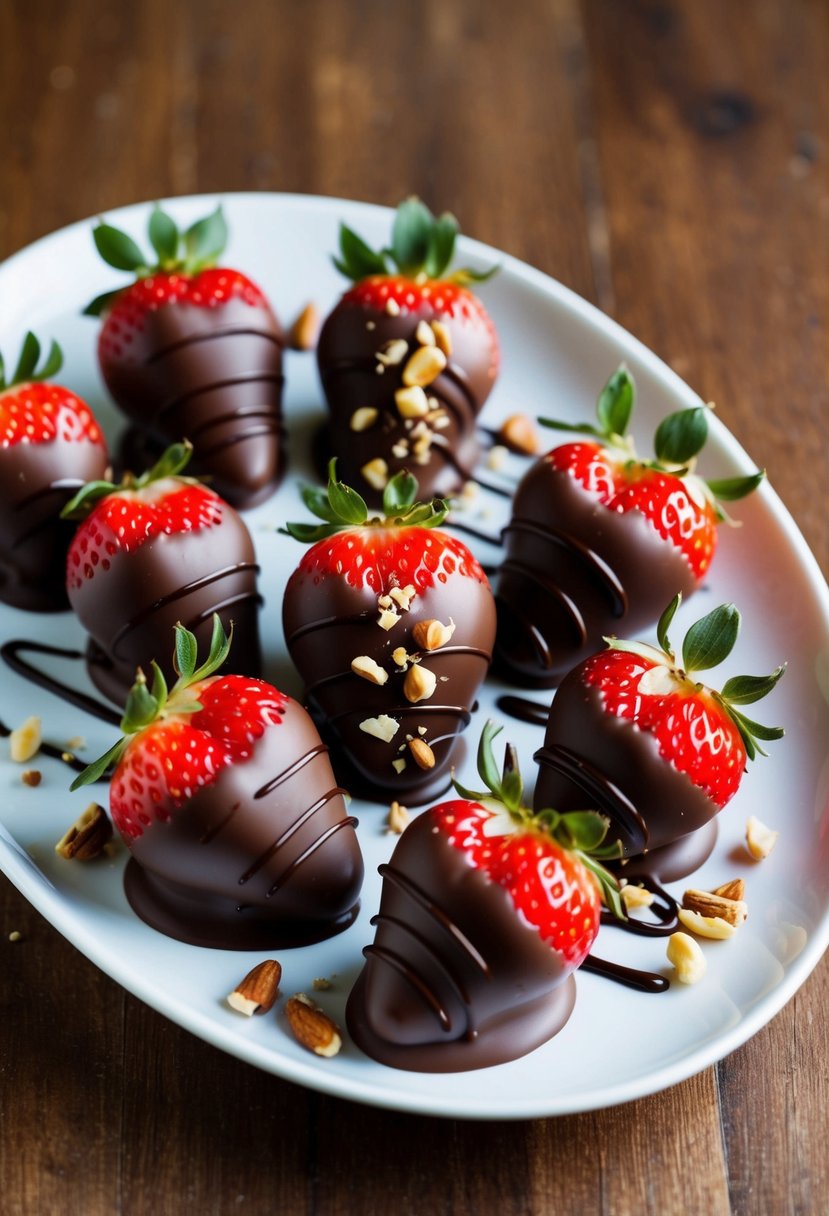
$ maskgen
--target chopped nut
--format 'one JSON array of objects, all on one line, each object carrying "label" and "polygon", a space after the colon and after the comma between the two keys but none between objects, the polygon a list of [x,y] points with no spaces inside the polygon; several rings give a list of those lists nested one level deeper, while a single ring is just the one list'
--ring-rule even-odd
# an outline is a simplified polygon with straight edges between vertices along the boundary
[{"label": "chopped nut", "polygon": [[300,351],[312,350],[316,346],[320,328],[320,317],[319,308],[312,302],[307,304],[292,324],[288,338],[290,348]]},{"label": "chopped nut", "polygon": [[406,356],[408,352],[408,344],[405,339],[391,339],[385,343],[381,350],[376,353],[376,359],[385,366],[393,366],[399,364]]},{"label": "chopped nut", "polygon": [[363,432],[374,424],[378,417],[378,409],[371,407],[360,407],[352,413],[349,424],[350,429],[355,432]]},{"label": "chopped nut", "polygon": [[18,727],[10,732],[10,755],[12,762],[23,763],[33,758],[40,748],[41,742],[41,719],[36,716],[30,716]]},{"label": "chopped nut", "polygon": [[537,453],[540,446],[537,431],[531,419],[523,414],[514,414],[507,418],[500,427],[498,434],[501,443],[511,451],[519,454],[532,455]]},{"label": "chopped nut", "polygon": [[329,991],[333,986],[330,980],[325,977],[316,977],[312,982],[312,988],[316,991]]},{"label": "chopped nut", "polygon": [[342,1041],[339,1029],[332,1019],[304,993],[298,993],[287,1001],[285,1007],[285,1014],[290,1028],[297,1041],[308,1050],[320,1056],[331,1058],[341,1050]]},{"label": "chopped nut", "polygon": [[388,673],[369,656],[361,655],[352,660],[351,667],[352,672],[376,685],[384,685],[388,679]]},{"label": "chopped nut", "polygon": [[384,742],[390,742],[399,728],[399,723],[387,715],[383,714],[377,717],[365,719],[359,724],[359,728],[366,733]]},{"label": "chopped nut", "polygon": [[398,389],[395,393],[395,403],[400,416],[406,418],[418,418],[426,415],[429,411],[428,401],[422,387],[414,385],[412,386]]},{"label": "chopped nut", "polygon": [[456,625],[450,616],[448,626],[435,619],[430,619],[418,621],[413,628],[412,633],[413,639],[420,648],[432,651],[438,649],[448,643],[454,634]]},{"label": "chopped nut", "polygon": [[698,943],[686,933],[676,932],[669,937],[667,948],[668,961],[672,963],[675,968],[679,981],[686,984],[693,984],[699,981],[705,973],[706,967],[706,960]]},{"label": "chopped nut", "polygon": [[406,767],[406,760],[404,759],[397,758],[392,761],[392,766],[398,774],[402,773]]},{"label": "chopped nut", "polygon": [[756,860],[762,860],[769,856],[775,846],[779,833],[769,828],[752,815],[747,821],[746,830],[746,842],[749,853]]},{"label": "chopped nut", "polygon": [[74,736],[66,742],[66,749],[73,751],[83,750],[86,746],[86,741],[83,736],[77,735],[79,736]]},{"label": "chopped nut", "polygon": [[29,787],[37,787],[41,783],[42,775],[40,771],[35,769],[27,769],[22,772],[21,777],[23,784]]},{"label": "chopped nut", "polygon": [[417,738],[409,741],[409,749],[412,756],[418,766],[424,770],[429,770],[435,766],[436,760],[433,750],[423,738]]},{"label": "chopped nut", "polygon": [[445,355],[437,345],[419,347],[410,357],[404,368],[402,376],[404,385],[411,386],[418,385],[424,387],[432,383],[446,367],[447,360]]},{"label": "chopped nut", "polygon": [[386,819],[387,831],[392,834],[401,834],[411,820],[407,808],[394,799],[390,806],[389,812]]},{"label": "chopped nut", "polygon": [[389,479],[389,472],[387,463],[384,459],[377,457],[365,464],[360,470],[363,477],[373,489],[380,491],[384,489]]},{"label": "chopped nut", "polygon": [[644,887],[628,883],[622,887],[620,892],[622,901],[627,911],[651,906],[654,900],[654,893]]},{"label": "chopped nut", "polygon": [[730,938],[736,931],[736,925],[719,916],[705,916],[688,908],[679,908],[678,915],[679,920],[687,929],[701,937],[718,940],[724,940]]},{"label": "chopped nut", "polygon": [[404,588],[396,587],[391,587],[389,594],[393,601],[397,604],[399,608],[405,611],[409,609],[411,601],[416,594],[416,588],[412,585],[408,585]]},{"label": "chopped nut", "polygon": [[86,861],[98,857],[113,834],[112,825],[103,808],[98,803],[91,803],[54,848],[57,853],[68,860]]},{"label": "chopped nut", "polygon": [[394,317],[399,316],[401,311],[400,306],[396,300],[392,298],[389,298],[386,303],[385,310],[386,314]]},{"label": "chopped nut", "polygon": [[743,900],[737,900],[713,893],[696,889],[687,889],[684,894],[682,902],[683,907],[704,917],[711,917],[722,918],[735,927],[739,926],[747,917],[747,906]]},{"label": "chopped nut", "polygon": [[388,609],[392,607],[393,602],[390,596],[386,594],[378,596],[378,607]]},{"label": "chopped nut", "polygon": [[736,878],[714,889],[713,894],[727,899],[731,899],[737,901],[743,901],[745,893],[745,884],[743,878]]},{"label": "chopped nut", "polygon": [[489,469],[493,471],[497,471],[503,468],[509,450],[501,444],[497,444],[492,446],[487,456],[486,464]]},{"label": "chopped nut", "polygon": [[226,999],[231,1008],[247,1016],[251,1016],[255,1013],[264,1014],[272,1008],[278,996],[282,972],[281,964],[275,960],[266,960],[253,968]]},{"label": "chopped nut", "polygon": [[415,335],[417,342],[422,346],[431,346],[436,344],[436,336],[431,326],[424,319],[418,323]]},{"label": "chopped nut", "polygon": [[380,611],[377,622],[383,630],[389,630],[400,621],[400,617],[396,611],[383,607]]},{"label": "chopped nut", "polygon": [[22,935],[20,931],[14,930],[9,933],[8,938],[9,942],[14,943],[18,942],[22,940]]},{"label": "chopped nut", "polygon": [[405,671],[410,661],[412,661],[411,657],[402,645],[394,649],[391,656],[399,671]]},{"label": "chopped nut", "polygon": [[391,449],[391,453],[396,459],[403,460],[406,458],[409,453],[408,443],[404,438],[394,443]]},{"label": "chopped nut", "polygon": [[439,320],[433,320],[431,326],[435,339],[437,345],[448,359],[452,353],[452,344],[451,335],[449,330],[445,323]]},{"label": "chopped nut", "polygon": [[437,681],[435,674],[419,664],[414,664],[408,670],[403,687],[404,694],[409,702],[414,703],[430,698],[434,693]]}]

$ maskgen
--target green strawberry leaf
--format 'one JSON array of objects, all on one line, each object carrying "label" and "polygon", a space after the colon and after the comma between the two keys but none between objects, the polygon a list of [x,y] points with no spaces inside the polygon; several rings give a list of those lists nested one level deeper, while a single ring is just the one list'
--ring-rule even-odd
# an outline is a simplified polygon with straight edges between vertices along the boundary
[{"label": "green strawberry leaf", "polygon": [[175,263],[178,253],[180,236],[176,223],[157,203],[151,214],[148,227],[149,238],[153,248],[158,257],[159,265],[163,268],[169,264]]},{"label": "green strawberry leaf", "polygon": [[606,439],[605,434],[597,427],[590,423],[580,423],[572,424],[544,417],[540,417],[536,420],[542,425],[551,429],[570,433],[587,434],[600,439]]},{"label": "green strawberry leaf", "polygon": [[62,350],[56,341],[52,340],[50,347],[49,352],[45,361],[37,372],[35,378],[39,381],[44,381],[48,380],[56,374],[62,366],[63,362],[63,355]]},{"label": "green strawberry leaf", "polygon": [[497,799],[504,801],[499,769],[494,757],[493,742],[497,735],[501,733],[503,727],[496,725],[493,720],[489,718],[483,728],[477,752],[477,765],[479,774],[487,787]]},{"label": "green strawberry leaf", "polygon": [[0,356],[0,390],[4,389],[8,386],[5,377],[5,362],[1,353]]},{"label": "green strawberry leaf", "polygon": [[157,702],[159,714],[163,711],[166,705],[168,697],[168,690],[166,680],[161,669],[154,659],[151,664],[153,675],[151,691],[152,696]]},{"label": "green strawberry leaf", "polygon": [[591,872],[598,882],[602,901],[615,918],[626,922],[628,918],[621,899],[619,885],[614,875],[598,862],[594,856],[578,850],[577,854],[584,865]]},{"label": "green strawberry leaf", "polygon": [[423,269],[429,278],[436,279],[442,276],[451,262],[454,252],[459,226],[454,216],[448,213],[444,213],[438,218],[434,220],[430,234]]},{"label": "green strawberry leaf", "polygon": [[683,667],[687,673],[708,669],[718,665],[730,654],[736,642],[740,626],[740,615],[733,603],[720,606],[692,625],[685,637],[682,649]]},{"label": "green strawberry leaf", "polygon": [[685,465],[699,453],[705,444],[708,434],[708,425],[706,407],[700,406],[681,410],[666,416],[658,426],[654,439],[654,450],[658,461],[663,464],[674,465]]},{"label": "green strawberry leaf", "polygon": [[[180,686],[185,687],[204,679],[211,675],[225,663],[231,649],[233,634],[233,622],[227,635],[218,613],[213,613],[213,627],[210,647],[208,656],[204,663],[194,671],[190,677],[177,683],[176,688]],[[182,625],[176,625],[177,636],[179,630],[186,631]]]},{"label": "green strawberry leaf", "polygon": [[192,272],[215,264],[225,249],[228,238],[228,229],[221,204],[214,212],[193,224],[185,231],[183,239],[186,256],[187,269]]},{"label": "green strawberry leaf", "polygon": [[392,231],[391,254],[400,272],[405,275],[414,275],[422,269],[425,263],[434,220],[430,211],[420,199],[412,197],[400,203],[396,211]]},{"label": "green strawberry leaf", "polygon": [[94,298],[82,311],[82,316],[89,316],[98,317],[108,310],[115,298],[120,294],[120,290],[113,290],[101,294]]},{"label": "green strawberry leaf", "polygon": [[338,523],[337,518],[330,504],[327,491],[310,485],[301,485],[300,490],[300,495],[305,506],[317,517],[329,523]]},{"label": "green strawberry leaf", "polygon": [[523,794],[523,780],[520,770],[517,751],[514,744],[507,742],[503,767],[500,780],[502,797],[505,804],[510,811],[517,812],[521,806]]},{"label": "green strawberry leaf", "polygon": [[335,267],[346,277],[356,282],[371,275],[383,275],[389,272],[384,254],[375,252],[355,233],[344,224],[340,224],[339,243],[341,257],[333,259]]},{"label": "green strawberry leaf", "polygon": [[175,639],[174,668],[178,677],[182,680],[190,682],[195,671],[198,654],[198,647],[195,635],[179,623],[175,628]]},{"label": "green strawberry leaf", "polygon": [[366,522],[368,515],[368,509],[365,502],[358,492],[336,478],[336,458],[332,458],[329,463],[328,500],[337,520],[346,525],[358,526]]},{"label": "green strawberry leaf", "polygon": [[315,543],[336,534],[342,530],[342,525],[338,523],[324,524],[317,525],[300,523],[286,522],[284,526],[278,529],[279,534],[288,535],[300,542],[306,544]]},{"label": "green strawberry leaf", "polygon": [[727,680],[721,691],[721,696],[731,706],[740,704],[744,705],[753,703],[768,695],[778,682],[786,670],[786,664],[777,667],[769,676],[738,676]]},{"label": "green strawberry leaf", "polygon": [[751,475],[727,479],[709,479],[706,483],[709,489],[715,498],[724,501],[733,501],[743,498],[755,490],[764,479],[766,475],[764,468]]},{"label": "green strawberry leaf", "polygon": [[73,781],[69,788],[71,792],[83,786],[98,781],[110,767],[116,765],[127,744],[128,740],[123,737],[104,754],[85,768]]},{"label": "green strawberry leaf", "polygon": [[556,840],[566,848],[579,850],[593,855],[605,839],[609,825],[608,819],[594,810],[563,812],[558,815],[558,821],[553,831]]},{"label": "green strawberry leaf", "polygon": [[597,412],[600,428],[600,434],[607,437],[615,436],[624,437],[627,432],[635,401],[635,384],[625,365],[620,366],[607,381],[600,394],[597,403]]},{"label": "green strawberry leaf", "polygon": [[107,481],[100,480],[87,483],[66,503],[60,513],[60,519],[81,519],[85,518],[97,501],[119,489],[116,485]]},{"label": "green strawberry leaf", "polygon": [[483,802],[491,797],[491,791],[475,791],[461,784],[455,777],[453,770],[452,784],[456,792],[463,798],[473,802]]},{"label": "green strawberry leaf", "polygon": [[157,715],[158,707],[158,702],[149,689],[143,672],[138,668],[135,681],[130,689],[121,723],[121,729],[124,734],[132,734],[137,732],[154,720]]},{"label": "green strawberry leaf", "polygon": [[192,454],[192,445],[187,439],[169,446],[149,470],[136,479],[135,486],[139,488],[143,488],[152,483],[166,478],[178,476],[188,464]]},{"label": "green strawberry leaf", "polygon": [[454,271],[448,277],[448,281],[464,286],[485,282],[492,278],[501,268],[499,264],[496,264],[484,270],[476,270],[470,267],[460,268]]},{"label": "green strawberry leaf", "polygon": [[449,513],[449,504],[445,500],[437,498],[428,503],[417,503],[394,521],[400,525],[409,527],[414,526],[429,528],[440,526],[444,521]]},{"label": "green strawberry leaf", "polygon": [[383,511],[386,516],[391,517],[409,510],[415,502],[418,488],[417,479],[407,471],[400,471],[389,480],[383,492]]},{"label": "green strawberry leaf", "polygon": [[106,263],[116,269],[136,272],[148,270],[147,262],[140,248],[127,234],[102,221],[93,229],[93,238],[98,252]]},{"label": "green strawberry leaf", "polygon": [[659,644],[666,654],[673,657],[674,653],[671,647],[668,635],[668,631],[682,600],[681,593],[678,593],[668,605],[662,614],[657,625],[657,636]]},{"label": "green strawberry leaf", "polygon": [[12,375],[11,384],[19,384],[31,380],[40,356],[40,343],[34,334],[30,330],[25,336],[16,368]]}]

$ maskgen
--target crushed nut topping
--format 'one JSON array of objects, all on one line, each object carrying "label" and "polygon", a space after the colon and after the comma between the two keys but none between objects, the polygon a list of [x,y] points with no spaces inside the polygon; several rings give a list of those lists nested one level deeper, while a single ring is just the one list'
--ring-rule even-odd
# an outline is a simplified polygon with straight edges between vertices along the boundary
[{"label": "crushed nut topping", "polygon": [[432,346],[436,344],[436,336],[431,326],[424,320],[420,320],[417,326],[415,334],[416,341],[422,346]]},{"label": "crushed nut topping", "polygon": [[408,353],[408,343],[403,339],[391,339],[385,343],[381,349],[376,353],[376,359],[385,366],[393,366],[401,363]]},{"label": "crushed nut topping", "polygon": [[307,351],[315,348],[319,334],[320,326],[320,313],[317,305],[310,301],[300,313],[291,326],[288,337],[288,343],[291,348],[300,351]]},{"label": "crushed nut topping", "polygon": [[36,787],[40,785],[42,779],[42,775],[40,771],[35,769],[26,769],[21,774],[21,782],[28,787]]},{"label": "crushed nut topping", "polygon": [[685,932],[676,932],[670,936],[667,946],[667,959],[675,967],[678,980],[683,983],[691,985],[701,980],[705,973],[707,964],[699,944]]},{"label": "crushed nut topping", "polygon": [[432,320],[431,327],[437,345],[448,359],[452,353],[452,341],[450,332],[446,324],[439,320]]},{"label": "crushed nut topping", "polygon": [[416,703],[422,700],[428,699],[434,694],[437,681],[435,674],[420,664],[413,664],[408,670],[403,687],[404,694],[409,702]]},{"label": "crushed nut topping", "polygon": [[683,926],[700,937],[716,940],[725,940],[731,937],[736,931],[736,926],[720,916],[705,916],[691,909],[684,907],[678,910],[678,919]]},{"label": "crushed nut topping", "polygon": [[413,738],[408,745],[411,755],[415,762],[421,769],[426,770],[433,768],[435,766],[436,760],[433,750],[425,740],[421,738]]},{"label": "crushed nut topping", "polygon": [[67,860],[87,861],[99,857],[114,834],[112,825],[103,808],[98,803],[92,803],[85,810],[56,845],[54,850]]},{"label": "crushed nut topping", "polygon": [[382,491],[388,483],[389,477],[389,469],[386,461],[380,457],[376,457],[361,467],[361,474],[366,482],[374,489],[378,491]]},{"label": "crushed nut topping", "polygon": [[628,911],[651,906],[654,900],[654,893],[644,887],[628,883],[622,887],[620,892],[622,901]]},{"label": "crushed nut topping", "polygon": [[359,725],[359,729],[372,736],[384,742],[389,742],[393,739],[399,728],[399,723],[385,713],[376,717],[363,720]]},{"label": "crushed nut topping", "polygon": [[304,993],[298,993],[286,1001],[285,1016],[292,1033],[301,1046],[318,1055],[328,1058],[335,1056],[340,1050],[342,1045],[341,1033],[335,1022]]},{"label": "crushed nut topping", "polygon": [[756,860],[762,860],[768,857],[774,848],[780,833],[769,828],[756,817],[752,816],[747,820],[746,831],[746,842],[749,853]]},{"label": "crushed nut topping", "polygon": [[394,396],[396,408],[401,417],[409,419],[420,418],[429,413],[429,404],[423,388],[416,385],[397,389]]},{"label": "crushed nut topping", "polygon": [[504,421],[499,429],[498,436],[501,443],[512,452],[525,455],[535,455],[540,449],[539,437],[534,424],[527,415],[518,413],[510,416]]},{"label": "crushed nut topping", "polygon": [[447,359],[440,347],[436,346],[421,346],[410,356],[403,370],[402,376],[404,385],[409,386],[419,385],[424,388],[432,383],[446,367]]},{"label": "crushed nut topping", "polygon": [[228,1005],[235,1010],[247,1016],[251,1016],[256,1013],[263,1014],[269,1011],[277,1000],[282,974],[281,964],[275,960],[266,960],[253,968],[226,998]]},{"label": "crushed nut topping", "polygon": [[352,413],[349,423],[350,429],[354,432],[362,432],[368,429],[377,421],[378,415],[378,409],[371,407],[360,407]]},{"label": "crushed nut topping", "polygon": [[382,628],[387,631],[394,627],[401,619],[398,613],[392,609],[386,608],[381,608],[378,617],[377,623]]},{"label": "crushed nut topping", "polygon": [[352,660],[351,669],[353,673],[376,685],[384,685],[388,679],[388,673],[369,656],[361,655]]},{"label": "crushed nut topping", "polygon": [[394,799],[391,803],[386,820],[387,833],[400,835],[402,833],[410,821],[410,816],[407,808]]},{"label": "crushed nut topping", "polygon": [[737,927],[746,919],[748,912],[747,906],[744,901],[722,896],[715,893],[692,888],[685,891],[682,902],[683,908],[690,910],[704,917],[713,917],[725,919],[732,926]]},{"label": "crushed nut topping", "polygon": [[434,651],[447,644],[451,639],[455,631],[456,625],[450,616],[448,626],[435,619],[430,619],[418,621],[413,628],[412,633],[413,638],[417,645],[423,649]]}]

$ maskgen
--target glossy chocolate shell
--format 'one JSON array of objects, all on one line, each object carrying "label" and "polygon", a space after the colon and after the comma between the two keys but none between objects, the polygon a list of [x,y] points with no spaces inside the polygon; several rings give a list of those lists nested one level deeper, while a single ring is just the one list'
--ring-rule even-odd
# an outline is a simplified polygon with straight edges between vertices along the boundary
[{"label": "glossy chocolate shell", "polygon": [[[387,462],[389,477],[406,468],[418,478],[420,499],[455,494],[471,476],[480,452],[475,430],[476,417],[492,389],[496,373],[492,344],[482,324],[439,316],[427,307],[394,317],[343,299],[331,313],[322,328],[317,349],[318,367],[331,414],[322,446],[324,458],[338,456],[338,477],[354,487],[372,506],[380,506],[381,494],[363,477],[362,468],[377,457]],[[425,390],[449,422],[444,428],[428,425],[433,437],[424,463],[418,463],[411,448],[415,419],[407,426],[395,404],[395,391],[403,386],[402,372],[410,355],[420,346],[414,334],[420,321],[442,320],[451,334],[452,352],[445,369]],[[408,342],[408,354],[398,363],[383,367],[376,354],[394,338]],[[377,421],[363,431],[352,430],[351,419],[357,409],[365,407],[378,410]],[[403,441],[411,446],[407,454],[395,455],[392,449]]]},{"label": "glossy chocolate shell", "polygon": [[380,867],[383,885],[374,943],[365,949],[366,963],[348,1000],[347,1027],[356,1044],[381,1063],[412,1071],[447,1072],[486,1067],[520,1057],[551,1038],[566,1022],[575,1001],[575,983],[558,955],[518,916],[506,891],[470,865],[467,857],[434,828],[428,810],[406,828],[388,864]]},{"label": "glossy chocolate shell", "polygon": [[595,501],[569,473],[556,470],[544,456],[530,468],[516,491],[512,518],[504,533],[505,553],[496,592],[498,610],[497,669],[512,681],[534,687],[554,687],[567,671],[601,646],[604,635],[631,636],[656,621],[678,591],[686,597],[696,589],[696,580],[688,562],[637,510],[621,516]]},{"label": "glossy chocolate shell", "polygon": [[187,472],[204,477],[219,494],[238,507],[250,507],[272,495],[281,478],[284,464],[284,431],[281,411],[283,334],[271,308],[233,299],[214,307],[180,303],[164,305],[143,315],[141,327],[118,339],[107,333],[106,351],[99,352],[103,376],[115,402],[145,434],[148,446],[157,445],[159,453],[171,443],[187,439],[193,444],[193,457]]},{"label": "glossy chocolate shell", "polygon": [[86,482],[104,478],[108,456],[103,445],[86,439],[67,441],[57,439],[43,444],[19,443],[0,449],[0,600],[15,607],[36,611],[55,611],[68,607],[65,580],[66,553],[76,525],[59,519],[60,510]]},{"label": "glossy chocolate shell", "polygon": [[124,877],[127,896],[137,915],[165,934],[194,945],[231,949],[275,948],[311,943],[340,932],[355,920],[364,867],[354,827],[325,749],[310,717],[297,702],[286,699],[285,711],[261,736],[249,761],[224,767],[213,785],[203,789],[166,821],[156,820],[137,837],[127,841],[133,854]]}]

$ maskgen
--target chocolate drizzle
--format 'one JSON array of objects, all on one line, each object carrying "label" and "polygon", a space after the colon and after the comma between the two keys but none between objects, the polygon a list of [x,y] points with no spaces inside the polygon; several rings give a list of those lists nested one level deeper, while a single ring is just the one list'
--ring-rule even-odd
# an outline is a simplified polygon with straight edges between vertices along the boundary
[{"label": "chocolate drizzle", "polygon": [[581,792],[583,805],[601,810],[610,820],[609,838],[620,840],[627,856],[640,853],[647,849],[649,834],[645,821],[632,802],[599,768],[569,748],[558,744],[548,744],[537,751],[533,757],[539,765],[558,774]]},{"label": "chocolate drizzle", "polygon": [[64,684],[22,658],[21,654],[27,652],[74,660],[84,660],[83,653],[75,649],[62,648],[26,639],[12,639],[0,646],[0,656],[10,669],[30,682],[97,718],[115,726],[120,726],[121,715],[99,701],[80,691],[76,687]]}]

